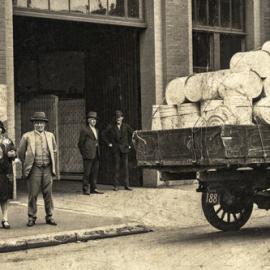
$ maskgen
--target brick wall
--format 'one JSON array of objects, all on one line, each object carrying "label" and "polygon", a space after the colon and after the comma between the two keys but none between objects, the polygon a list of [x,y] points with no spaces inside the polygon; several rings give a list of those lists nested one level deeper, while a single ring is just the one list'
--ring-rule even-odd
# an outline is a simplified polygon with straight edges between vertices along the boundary
[{"label": "brick wall", "polygon": [[0,84],[6,84],[6,39],[5,30],[6,26],[5,15],[5,1],[1,0],[0,1]]},{"label": "brick wall", "polygon": [[261,0],[261,43],[262,45],[265,41],[270,40],[270,1],[268,0]]},{"label": "brick wall", "polygon": [[165,24],[166,30],[165,38],[166,36],[166,78],[166,82],[168,82],[176,77],[188,75],[192,69],[191,51],[192,53],[192,29],[191,6],[191,1],[177,0],[167,0],[165,5],[166,19]]},{"label": "brick wall", "polygon": [[253,0],[246,0],[245,13],[245,30],[247,34],[246,37],[246,48],[244,48],[248,51],[249,50],[253,50],[254,48],[254,14],[254,5]]},{"label": "brick wall", "polygon": [[11,0],[0,0],[0,84],[7,84],[8,94],[8,125],[7,127],[9,136],[14,140],[15,138],[15,122],[14,115],[15,117],[14,108],[14,75],[13,52],[13,9]]},{"label": "brick wall", "polygon": [[150,0],[145,3],[147,29],[141,35],[140,46],[141,56],[140,54],[141,86],[142,128],[149,129],[151,125],[152,104],[162,104],[167,83],[174,78],[181,76],[186,76],[192,72],[192,29],[191,6],[191,1],[177,0],[168,0],[164,1],[160,0]]},{"label": "brick wall", "polygon": [[154,11],[154,6],[153,0],[144,1],[146,6],[145,13],[147,28],[141,33],[140,38],[140,64],[141,86],[141,100],[142,122],[142,129],[149,129],[151,125],[152,105],[156,103],[156,93],[155,70],[155,55],[154,32],[154,16],[153,9]]}]

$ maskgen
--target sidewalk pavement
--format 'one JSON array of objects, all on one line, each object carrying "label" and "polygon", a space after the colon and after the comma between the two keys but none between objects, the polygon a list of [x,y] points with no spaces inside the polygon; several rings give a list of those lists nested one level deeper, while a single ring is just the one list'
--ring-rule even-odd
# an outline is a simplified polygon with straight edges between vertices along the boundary
[{"label": "sidewalk pavement", "polygon": [[[9,222],[11,226],[10,230],[0,229],[1,240],[0,241],[0,252],[6,252],[46,246],[57,245],[66,243],[91,240],[132,234],[149,232],[151,230],[144,225],[140,224],[129,218],[103,214],[98,211],[90,211],[83,205],[91,204],[91,201],[95,200],[102,196],[106,196],[106,194],[102,195],[95,194],[90,196],[81,195],[81,183],[73,181],[55,181],[53,189],[54,191],[54,200],[55,206],[54,217],[58,225],[56,226],[47,225],[45,222],[45,215],[44,206],[42,198],[42,194],[40,194],[38,202],[38,218],[34,227],[26,227],[27,219],[27,194],[25,181],[18,181],[18,201],[10,201],[9,210]],[[121,200],[121,193],[119,192],[118,200]],[[106,210],[110,213],[110,208]],[[103,189],[109,188],[102,186]],[[58,200],[60,203],[58,207]]]}]

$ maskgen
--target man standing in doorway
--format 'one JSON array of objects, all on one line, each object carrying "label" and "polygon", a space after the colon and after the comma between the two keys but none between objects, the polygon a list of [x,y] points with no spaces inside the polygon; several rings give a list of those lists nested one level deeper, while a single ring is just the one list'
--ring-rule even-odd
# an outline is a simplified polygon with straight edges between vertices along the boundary
[{"label": "man standing in doorway", "polygon": [[98,190],[96,186],[99,170],[99,159],[100,155],[99,140],[99,136],[98,129],[95,127],[97,122],[97,113],[91,110],[87,115],[87,126],[83,128],[80,132],[79,142],[78,143],[78,147],[82,156],[83,160],[84,173],[83,177],[82,186],[82,190],[84,195],[90,195],[90,193],[97,194],[104,194]]},{"label": "man standing in doorway", "polygon": [[130,143],[133,130],[129,125],[123,122],[124,116],[121,110],[117,110],[115,113],[115,118],[113,124],[107,126],[107,128],[103,131],[102,135],[103,139],[108,146],[112,151],[114,163],[114,191],[119,191],[119,178],[121,170],[121,165],[122,163],[123,175],[123,182],[125,190],[133,190],[129,186],[129,177],[128,158],[128,154],[131,148]]},{"label": "man standing in doorway", "polygon": [[48,120],[44,112],[35,112],[31,119],[34,127],[33,131],[28,132],[23,135],[19,145],[18,154],[23,166],[23,177],[27,180],[28,190],[28,221],[27,226],[31,227],[34,226],[37,218],[37,198],[41,188],[44,200],[46,215],[46,223],[50,225],[57,225],[53,217],[53,209],[52,188],[53,178],[56,174],[56,157],[57,148],[55,138],[53,133],[45,131],[45,127]]}]

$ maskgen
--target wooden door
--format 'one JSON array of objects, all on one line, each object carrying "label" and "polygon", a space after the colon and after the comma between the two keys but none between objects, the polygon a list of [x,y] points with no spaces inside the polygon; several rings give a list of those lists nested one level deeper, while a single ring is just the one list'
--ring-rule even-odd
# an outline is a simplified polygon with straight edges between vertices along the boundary
[{"label": "wooden door", "polygon": [[[57,144],[57,146],[59,142],[58,129],[58,97],[53,95],[46,95],[42,96],[38,96],[21,102],[21,130],[22,134],[29,131],[33,130],[33,125],[31,121],[30,122],[31,117],[35,111],[44,111],[49,121],[47,125],[46,129],[54,134],[56,138]],[[60,179],[59,168],[59,154],[57,156],[57,178]],[[59,149],[58,148],[58,153],[59,153]]]}]

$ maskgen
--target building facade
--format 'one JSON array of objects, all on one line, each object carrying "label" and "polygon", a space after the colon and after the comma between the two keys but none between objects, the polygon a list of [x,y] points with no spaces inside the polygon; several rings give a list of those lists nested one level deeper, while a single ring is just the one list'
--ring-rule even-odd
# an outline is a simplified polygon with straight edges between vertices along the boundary
[{"label": "building facade", "polygon": [[[62,0],[0,0],[0,84],[7,85],[7,123],[9,135],[18,141],[22,133],[30,129],[29,118],[33,110],[44,110],[48,113],[50,120],[49,128],[58,136],[60,156],[59,168],[62,178],[76,178],[83,169],[78,154],[76,142],[80,127],[84,124],[84,118],[87,110],[96,110],[100,116],[100,129],[110,121],[116,108],[123,110],[127,121],[136,129],[151,129],[152,104],[164,104],[164,93],[166,85],[173,78],[199,72],[222,69],[228,67],[230,57],[236,52],[259,48],[266,40],[270,39],[270,2],[265,0]],[[131,184],[136,185],[149,185],[153,186],[158,184],[158,173],[146,171],[142,173],[136,168],[135,153],[131,153]],[[110,184],[111,170],[110,158],[107,148],[103,146],[103,153],[101,182]]]}]

